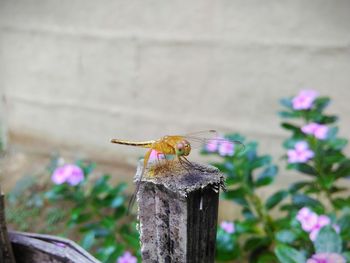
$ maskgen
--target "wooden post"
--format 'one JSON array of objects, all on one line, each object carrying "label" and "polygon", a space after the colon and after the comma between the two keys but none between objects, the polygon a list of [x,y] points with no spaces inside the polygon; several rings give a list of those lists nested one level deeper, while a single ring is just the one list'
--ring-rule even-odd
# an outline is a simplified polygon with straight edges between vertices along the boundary
[{"label": "wooden post", "polygon": [[[144,175],[140,183],[140,188],[137,195],[139,226],[141,245],[142,262],[150,263],[157,262],[171,262],[192,263],[201,262],[205,263],[214,262],[215,256],[215,248],[219,193],[220,187],[224,187],[224,178],[217,168],[210,166],[205,166],[193,163],[193,165],[185,168],[176,161],[172,161],[164,165],[159,164],[146,170]],[[142,164],[140,163],[135,177],[135,181],[139,180],[142,169]]]},{"label": "wooden post", "polygon": [[1,187],[0,189],[0,262],[3,263],[15,263],[15,261],[13,253],[11,244],[9,240],[6,223],[5,212],[5,200],[4,195],[1,191]]}]

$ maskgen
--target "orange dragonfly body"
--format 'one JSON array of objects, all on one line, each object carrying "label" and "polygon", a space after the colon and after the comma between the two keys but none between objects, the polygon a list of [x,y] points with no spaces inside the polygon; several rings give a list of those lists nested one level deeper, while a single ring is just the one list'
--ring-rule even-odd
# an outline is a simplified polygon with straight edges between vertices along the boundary
[{"label": "orange dragonfly body", "polygon": [[144,165],[143,169],[145,169],[148,163],[151,154],[154,149],[158,154],[169,155],[176,155],[180,161],[184,160],[186,161],[188,160],[184,157],[189,155],[191,150],[191,146],[190,142],[186,140],[183,136],[165,136],[158,140],[138,142],[133,142],[124,140],[112,139],[110,142],[124,145],[135,146],[146,148],[149,148],[144,157]]}]

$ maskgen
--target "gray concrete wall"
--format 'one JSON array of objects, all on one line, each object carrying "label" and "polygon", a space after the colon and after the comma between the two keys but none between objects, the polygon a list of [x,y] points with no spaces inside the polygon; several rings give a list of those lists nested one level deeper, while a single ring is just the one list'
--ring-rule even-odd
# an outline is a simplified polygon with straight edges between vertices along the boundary
[{"label": "gray concrete wall", "polygon": [[108,143],[109,138],[116,137],[131,139],[153,139],[165,134],[181,133],[206,129],[241,132],[253,139],[261,140],[263,149],[278,156],[281,152],[280,143],[287,134],[279,128],[279,121],[276,115],[279,97],[294,95],[301,88],[313,88],[326,95],[331,95],[334,101],[330,111],[341,115],[342,134],[348,137],[350,129],[350,0],[313,0],[265,1],[251,0],[161,1],[157,0],[135,1],[107,0],[103,1],[81,0],[0,0],[0,89],[6,98],[6,106],[8,126],[12,138],[24,138],[45,142],[45,146],[54,149],[63,144],[80,149],[96,151],[101,155],[105,154],[121,160],[126,158],[132,160],[143,152],[125,147],[119,147]]}]

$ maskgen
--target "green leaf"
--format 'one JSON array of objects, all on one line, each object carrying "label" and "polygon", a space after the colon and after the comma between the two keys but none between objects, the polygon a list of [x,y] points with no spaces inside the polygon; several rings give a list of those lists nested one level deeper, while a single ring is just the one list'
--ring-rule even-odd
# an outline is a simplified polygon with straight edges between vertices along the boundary
[{"label": "green leaf", "polygon": [[291,247],[286,245],[280,244],[278,245],[277,245],[275,249],[275,253],[277,257],[281,263],[304,263],[306,262],[306,258],[305,255]]},{"label": "green leaf", "polygon": [[311,166],[309,164],[303,163],[291,163],[293,164],[288,164],[287,168],[290,169],[294,169],[302,173],[309,175],[315,176],[317,173],[315,169]]},{"label": "green leaf", "polygon": [[239,221],[235,221],[235,234],[239,234],[250,233],[255,233],[259,231],[257,226],[258,222],[259,221],[255,218],[253,219],[247,219],[241,222]]},{"label": "green leaf", "polygon": [[240,251],[239,246],[235,237],[236,236],[227,233],[221,229],[219,229],[217,234],[216,251],[216,259],[219,260],[232,260],[238,257]]},{"label": "green leaf", "polygon": [[343,256],[346,260],[346,262],[350,262],[350,251],[348,251],[341,254],[343,255]]},{"label": "green leaf", "polygon": [[227,185],[231,185],[239,181],[240,178],[237,176],[235,167],[234,166],[232,162],[233,161],[227,161],[223,163],[212,163],[210,164],[218,168],[219,170],[227,175],[227,177],[226,181]]},{"label": "green leaf", "polygon": [[98,179],[94,184],[91,193],[93,194],[91,195],[97,196],[102,193],[108,191],[108,190],[110,187],[108,183],[110,176],[108,175],[104,175]]},{"label": "green leaf", "polygon": [[252,237],[247,240],[244,245],[244,250],[247,251],[254,251],[254,250],[262,248],[267,247],[270,245],[271,241],[269,238],[265,237]]},{"label": "green leaf", "polygon": [[318,211],[323,211],[323,206],[319,201],[312,198],[306,195],[301,194],[297,194],[293,196],[292,195],[292,200],[293,204],[294,204],[300,208],[305,207],[303,206],[312,207]]},{"label": "green leaf", "polygon": [[127,233],[122,233],[123,238],[129,246],[130,246],[136,250],[138,250],[140,246],[139,236],[138,238],[138,236],[134,236]]},{"label": "green leaf", "polygon": [[256,179],[255,185],[258,187],[268,185],[272,183],[276,175],[278,170],[277,166],[273,165],[271,165],[264,169],[264,171],[259,175],[258,176],[257,181]]},{"label": "green leaf", "polygon": [[247,219],[241,222],[237,221],[235,221],[235,233],[239,234],[248,233],[255,233],[259,232],[259,228],[257,226],[258,222],[259,223],[258,219],[254,218],[250,219]]},{"label": "green leaf", "polygon": [[330,127],[328,130],[327,134],[327,138],[328,140],[332,140],[335,139],[336,135],[338,134],[339,128],[337,127]]},{"label": "green leaf", "polygon": [[92,246],[95,240],[95,234],[92,230],[91,232],[88,232],[83,238],[81,242],[81,245],[84,249],[89,250]]},{"label": "green leaf", "polygon": [[340,237],[331,226],[327,226],[322,228],[318,234],[314,244],[315,246],[316,253],[341,253],[342,249],[342,241]]},{"label": "green leaf", "polygon": [[295,147],[295,144],[301,140],[304,140],[304,136],[303,138],[295,137],[291,137],[293,138],[290,138],[284,141],[283,143],[283,147],[287,149],[291,149]]},{"label": "green leaf", "polygon": [[334,175],[332,174],[327,174],[329,175],[321,176],[319,177],[318,180],[321,186],[324,188],[329,190],[332,186],[335,180]]},{"label": "green leaf", "polygon": [[341,162],[336,170],[335,170],[334,174],[335,174],[337,178],[346,177],[350,175],[350,159],[346,159]]},{"label": "green leaf", "polygon": [[275,237],[276,235],[276,239],[282,243],[290,244],[295,241],[297,237],[295,233],[293,231],[289,230],[281,230],[277,232],[276,231]]},{"label": "green leaf", "polygon": [[337,121],[338,119],[338,117],[334,115],[321,115],[316,119],[314,120],[317,122],[323,124],[331,124]]},{"label": "green leaf", "polygon": [[314,104],[316,110],[320,112],[324,110],[329,104],[330,102],[330,98],[326,97],[320,97],[316,99],[313,104]]},{"label": "green leaf", "polygon": [[103,262],[115,262],[116,260],[114,256],[115,252],[116,253],[119,255],[121,255],[122,251],[126,248],[123,249],[124,246],[121,246],[119,243],[118,245],[114,239],[113,242],[114,240],[113,244],[107,245],[107,244],[99,249],[97,253],[96,254],[97,258]]},{"label": "green leaf", "polygon": [[289,123],[284,122],[284,123],[281,124],[281,128],[282,127],[295,133],[300,133],[300,127],[294,125]]},{"label": "green leaf", "polygon": [[119,184],[115,187],[109,191],[109,195],[115,195],[119,194],[123,192],[127,189],[127,183],[126,183],[123,182]]},{"label": "green leaf", "polygon": [[[349,236],[350,234],[350,214],[346,214],[344,215],[339,219],[338,224],[342,232],[349,232]],[[350,196],[348,199],[350,203]]]},{"label": "green leaf", "polygon": [[278,263],[278,261],[275,255],[271,252],[263,252],[263,253],[259,255],[259,257],[257,261],[257,263]]},{"label": "green leaf", "polygon": [[113,217],[117,220],[121,218],[126,214],[127,210],[128,209],[124,206],[119,206],[121,207],[116,208],[113,216],[115,216]]},{"label": "green leaf", "polygon": [[323,165],[331,165],[342,161],[346,158],[342,153],[338,151],[339,152],[332,152],[328,153],[328,151],[324,157],[323,161]]},{"label": "green leaf", "polygon": [[87,162],[83,160],[79,160],[75,163],[83,170],[84,175],[87,176],[92,173],[96,166],[96,163],[92,162]]},{"label": "green leaf", "polygon": [[350,240],[350,214],[344,214],[338,221],[337,223],[341,231],[340,233],[343,240]]},{"label": "green leaf", "polygon": [[335,138],[337,139],[330,140],[329,143],[330,147],[335,150],[341,150],[347,145],[348,141],[347,139],[341,138]]},{"label": "green leaf", "polygon": [[292,99],[290,98],[281,98],[283,99],[279,99],[281,100],[279,101],[281,105],[289,109],[293,109],[292,104]]},{"label": "green leaf", "polygon": [[231,133],[233,134],[226,134],[224,137],[232,141],[238,141],[243,143],[245,141],[245,137],[240,134],[236,133]]},{"label": "green leaf", "polygon": [[249,220],[252,219],[256,219],[256,218],[252,211],[247,207],[246,207],[242,209],[242,215],[243,215],[245,219]]},{"label": "green leaf", "polygon": [[294,112],[285,111],[282,111],[278,112],[278,115],[283,118],[296,118],[300,117],[300,114],[294,111]]},{"label": "green leaf", "polygon": [[265,156],[258,157],[250,164],[252,169],[258,168],[263,166],[265,165],[269,165],[271,162],[272,157],[268,155],[263,155]]},{"label": "green leaf", "polygon": [[266,200],[266,204],[265,205],[267,209],[271,209],[281,202],[282,200],[288,196],[288,191],[284,190],[281,190],[275,193]]},{"label": "green leaf", "polygon": [[299,181],[294,183],[289,186],[289,192],[292,194],[294,194],[304,187],[310,184],[312,182],[308,181]]},{"label": "green leaf", "polygon": [[229,190],[223,193],[223,196],[225,199],[232,200],[238,204],[244,206],[244,207],[248,207],[248,203],[246,199],[245,198],[245,192],[243,188],[238,188],[234,190]]},{"label": "green leaf", "polygon": [[111,201],[110,206],[110,207],[115,208],[122,206],[124,202],[124,197],[122,196],[117,196]]}]

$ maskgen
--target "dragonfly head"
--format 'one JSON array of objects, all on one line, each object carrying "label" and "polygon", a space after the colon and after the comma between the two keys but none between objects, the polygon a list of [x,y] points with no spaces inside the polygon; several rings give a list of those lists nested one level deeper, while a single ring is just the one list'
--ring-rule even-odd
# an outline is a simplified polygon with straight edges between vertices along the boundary
[{"label": "dragonfly head", "polygon": [[188,156],[191,150],[191,148],[190,144],[187,140],[183,140],[178,143],[177,142],[175,149],[177,157],[178,156]]}]

